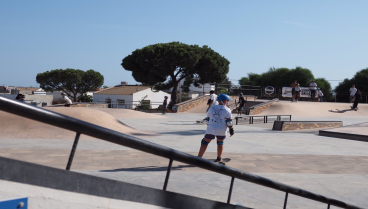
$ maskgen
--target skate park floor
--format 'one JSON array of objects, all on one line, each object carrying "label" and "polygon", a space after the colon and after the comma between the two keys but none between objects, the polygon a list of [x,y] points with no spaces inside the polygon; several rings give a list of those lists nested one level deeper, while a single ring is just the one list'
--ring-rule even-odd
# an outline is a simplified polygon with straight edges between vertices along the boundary
[{"label": "skate park floor", "polygon": [[[320,136],[318,129],[293,131],[271,131],[273,123],[254,123],[234,126],[235,135],[225,139],[223,156],[233,159],[226,165],[254,174],[365,208],[368,208],[368,165],[368,142]],[[162,189],[169,160],[149,154],[88,137],[81,137],[71,169],[73,171],[132,183]],[[194,155],[198,152],[201,140],[205,132],[206,125],[196,124],[196,120],[204,118],[206,114],[191,112],[165,115],[142,113],[133,111],[108,109],[99,114],[99,119],[85,118],[84,110],[90,115],[92,110],[85,108],[76,108],[81,114],[77,116],[94,123],[100,123],[155,143]],[[8,127],[13,129],[0,137],[0,156],[65,169],[75,134],[57,128],[43,127],[42,131],[48,131],[48,134],[41,134],[33,128],[40,125],[8,114],[8,123],[13,123]],[[174,162],[167,190],[174,192],[226,202],[231,178],[178,162]],[[303,102],[293,103],[280,101],[261,114],[282,114],[286,111],[293,115],[292,120],[316,121],[343,121],[344,126],[366,123],[368,119],[365,115],[368,105],[359,103],[360,110],[348,112],[349,104],[339,103],[321,103]],[[231,203],[256,208],[283,208],[285,193],[275,190],[235,179]],[[325,204],[291,195],[289,195],[288,208],[328,208]],[[216,158],[216,143],[211,141],[204,156],[207,160]],[[56,110],[64,114],[73,114],[66,112],[66,108]],[[28,132],[27,137],[14,133]],[[364,127],[359,130],[364,134],[368,133]],[[337,114],[336,110],[346,110]],[[1,192],[0,197],[8,195]],[[69,107],[68,111],[76,111]],[[1,128],[0,133],[6,132]]]}]

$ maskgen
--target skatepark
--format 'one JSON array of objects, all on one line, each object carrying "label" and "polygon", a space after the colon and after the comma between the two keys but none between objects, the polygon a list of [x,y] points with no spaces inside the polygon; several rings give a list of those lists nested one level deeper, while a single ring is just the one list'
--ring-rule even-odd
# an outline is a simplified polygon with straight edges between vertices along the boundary
[{"label": "skatepark", "polygon": [[[346,139],[319,135],[320,129],[311,129],[291,131],[272,131],[273,122],[260,123],[234,125],[235,135],[225,140],[223,157],[227,157],[232,159],[227,166],[241,170],[322,195],[349,203],[364,208],[368,208],[368,174],[368,141]],[[205,131],[206,126],[195,122],[205,117],[206,104],[202,103],[182,113],[174,113],[163,115],[156,113],[145,113],[132,110],[120,109],[75,107],[77,108],[47,107],[46,109],[72,117],[196,156]],[[168,161],[164,158],[107,142],[83,134],[80,139],[71,170],[75,172],[126,182],[158,189],[162,189],[165,178]],[[74,139],[76,133],[8,113],[0,111],[0,156],[61,169],[65,169]],[[295,103],[288,101],[280,101],[274,103],[259,115],[292,115],[292,121],[342,121],[344,127],[336,129],[342,133],[352,133],[367,136],[368,104],[359,104],[359,111],[351,110],[349,103],[323,103],[302,101]],[[196,167],[174,161],[167,190],[173,192],[226,203],[231,178]],[[247,182],[235,180],[231,203],[253,208],[283,208],[285,193]],[[288,208],[328,208],[324,204],[289,194]],[[12,190],[0,189],[0,197],[7,198],[15,195],[29,196],[29,190]],[[69,198],[76,208],[104,208],[76,198]],[[47,199],[56,203],[66,201],[54,195],[50,197],[45,193],[39,194],[34,189],[34,200]],[[211,142],[203,158],[212,160],[216,158],[216,143]],[[163,208],[157,206],[137,204],[128,208]],[[9,187],[15,186],[8,182]]]}]

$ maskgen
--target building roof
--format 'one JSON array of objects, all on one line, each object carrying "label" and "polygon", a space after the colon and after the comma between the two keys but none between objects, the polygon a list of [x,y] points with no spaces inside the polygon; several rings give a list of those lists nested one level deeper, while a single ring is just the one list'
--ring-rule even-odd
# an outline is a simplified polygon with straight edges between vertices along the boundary
[{"label": "building roof", "polygon": [[116,95],[132,95],[137,92],[145,90],[150,88],[152,88],[148,86],[132,85],[123,85],[121,86],[113,87],[101,90],[102,91],[94,92],[94,94],[99,94]]}]

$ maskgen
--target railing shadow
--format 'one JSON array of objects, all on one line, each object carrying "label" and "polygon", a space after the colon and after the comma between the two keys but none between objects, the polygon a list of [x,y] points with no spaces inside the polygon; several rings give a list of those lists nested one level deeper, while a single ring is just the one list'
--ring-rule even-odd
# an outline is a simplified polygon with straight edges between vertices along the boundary
[{"label": "railing shadow", "polygon": [[[136,172],[144,172],[161,171],[167,171],[167,166],[162,167],[156,166],[146,166],[144,167],[126,168],[121,168],[109,170],[100,170],[100,172],[121,172],[125,171]],[[179,165],[177,166],[173,166],[171,170],[183,170],[183,168],[192,168],[197,166],[187,165]]]}]

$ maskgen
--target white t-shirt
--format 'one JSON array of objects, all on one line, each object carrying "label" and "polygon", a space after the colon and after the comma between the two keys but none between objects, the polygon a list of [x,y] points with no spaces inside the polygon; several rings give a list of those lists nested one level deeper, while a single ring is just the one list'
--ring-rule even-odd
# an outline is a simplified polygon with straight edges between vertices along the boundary
[{"label": "white t-shirt", "polygon": [[226,120],[227,118],[231,118],[231,110],[227,107],[223,105],[215,105],[210,108],[207,113],[207,116],[210,118],[209,123],[207,127],[206,134],[210,134],[218,136],[225,136],[226,134],[227,129]]},{"label": "white t-shirt", "polygon": [[295,91],[300,91],[300,87],[295,87]]},{"label": "white t-shirt", "polygon": [[64,96],[63,99],[64,99],[66,104],[72,104],[72,101],[66,96]]},{"label": "white t-shirt", "polygon": [[317,84],[312,82],[311,84],[310,82],[310,89],[314,90],[318,89],[316,88],[317,86]]},{"label": "white t-shirt", "polygon": [[217,95],[216,94],[212,94],[211,93],[210,98],[213,102],[211,105],[211,107],[215,105],[218,105],[217,99]]},{"label": "white t-shirt", "polygon": [[322,91],[320,90],[318,90],[318,96],[324,96]]},{"label": "white t-shirt", "polygon": [[357,91],[357,89],[355,88],[350,88],[349,92],[350,90],[350,96],[355,96],[355,94]]}]

